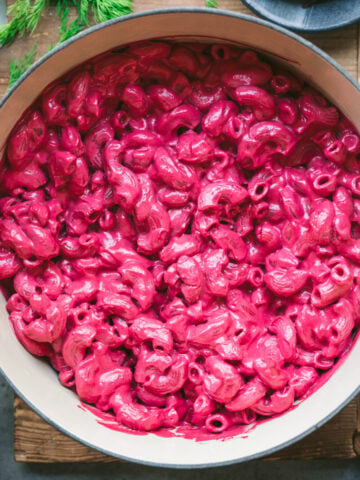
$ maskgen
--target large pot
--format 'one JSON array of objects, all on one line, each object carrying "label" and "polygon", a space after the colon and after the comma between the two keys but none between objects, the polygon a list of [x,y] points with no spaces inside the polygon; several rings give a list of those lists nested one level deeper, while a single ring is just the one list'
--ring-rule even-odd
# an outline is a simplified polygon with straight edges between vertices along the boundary
[{"label": "large pot", "polygon": [[[177,467],[205,467],[235,463],[270,454],[297,441],[312,432],[343,408],[358,391],[360,384],[358,369],[360,362],[360,342],[356,342],[347,357],[323,386],[295,408],[279,417],[260,424],[244,435],[239,435],[224,441],[213,440],[202,442],[174,437],[164,438],[154,434],[136,435],[112,430],[98,423],[96,416],[89,412],[79,408],[80,400],[74,393],[61,385],[54,370],[46,363],[28,353],[17,340],[10,326],[4,300],[0,299],[0,369],[20,397],[43,418],[61,431],[87,445],[112,456],[150,465]],[[0,110],[0,143],[2,149],[8,135],[23,112],[48,84],[75,66],[94,56],[120,45],[141,40],[157,38],[178,37],[198,39],[204,42],[214,41],[230,42],[259,50],[264,54],[303,76],[337,106],[360,131],[360,90],[351,78],[328,56],[305,40],[283,29],[263,21],[245,16],[220,10],[200,9],[170,9],[135,14],[94,27],[66,42],[38,61],[17,83],[3,99]]]}]

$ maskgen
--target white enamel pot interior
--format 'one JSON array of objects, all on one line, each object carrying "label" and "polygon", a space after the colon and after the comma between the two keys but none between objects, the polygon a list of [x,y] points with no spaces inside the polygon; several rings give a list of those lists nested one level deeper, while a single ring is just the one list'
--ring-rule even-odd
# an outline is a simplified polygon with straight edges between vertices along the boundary
[{"label": "white enamel pot interior", "polygon": [[[65,433],[89,446],[113,456],[145,464],[174,467],[206,467],[240,462],[269,454],[298,440],[313,431],[337,412],[355,395],[359,387],[360,342],[356,343],[345,360],[326,383],[311,396],[288,413],[259,425],[243,436],[239,436],[223,441],[196,442],[182,438],[163,438],[154,434],[136,435],[114,431],[100,425],[94,415],[79,408],[80,401],[73,392],[61,386],[56,374],[48,364],[30,355],[18,342],[9,324],[4,299],[0,299],[0,369],[16,391],[32,408],[46,420]],[[360,131],[360,95],[359,88],[336,63],[312,45],[294,34],[263,21],[225,11],[205,9],[170,9],[133,15],[95,27],[72,39],[46,56],[27,72],[3,100],[0,110],[0,144],[2,148],[10,131],[24,111],[47,85],[73,67],[94,56],[120,45],[142,40],[164,37],[196,38],[202,41],[229,42],[256,49],[302,75],[343,111]]]}]

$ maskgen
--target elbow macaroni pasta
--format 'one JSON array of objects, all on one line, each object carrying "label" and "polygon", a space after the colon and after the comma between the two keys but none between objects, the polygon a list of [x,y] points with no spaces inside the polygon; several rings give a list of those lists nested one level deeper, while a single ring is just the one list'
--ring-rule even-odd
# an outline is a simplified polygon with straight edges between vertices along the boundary
[{"label": "elbow macaroni pasta", "polygon": [[1,177],[0,222],[0,277],[8,291],[7,311],[18,339],[31,354],[48,357],[64,385],[74,389],[81,399],[113,414],[118,422],[130,428],[148,431],[187,424],[215,433],[282,413],[310,393],[323,371],[330,369],[349,346],[360,320],[359,272],[360,256],[360,137],[347,120],[317,92],[300,80],[263,60],[254,52],[223,45],[179,44],[158,41],[132,45],[122,51],[97,57],[48,87],[24,115],[8,139]]}]

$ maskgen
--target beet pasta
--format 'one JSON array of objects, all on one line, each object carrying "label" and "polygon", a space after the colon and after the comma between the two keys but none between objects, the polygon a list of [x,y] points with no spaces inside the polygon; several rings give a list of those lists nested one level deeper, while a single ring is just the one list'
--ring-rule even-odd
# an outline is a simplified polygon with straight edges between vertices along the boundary
[{"label": "beet pasta", "polygon": [[153,431],[163,427],[190,425],[216,433],[284,412],[310,393],[321,377],[349,349],[360,320],[360,137],[338,110],[301,79],[264,60],[258,53],[229,46],[155,41],[138,44],[93,59],[50,85],[24,114],[8,139],[1,175],[0,221],[0,277],[9,292],[7,307],[16,336],[31,354],[48,358],[65,386],[73,389],[82,400],[112,414],[120,424],[135,430]]}]

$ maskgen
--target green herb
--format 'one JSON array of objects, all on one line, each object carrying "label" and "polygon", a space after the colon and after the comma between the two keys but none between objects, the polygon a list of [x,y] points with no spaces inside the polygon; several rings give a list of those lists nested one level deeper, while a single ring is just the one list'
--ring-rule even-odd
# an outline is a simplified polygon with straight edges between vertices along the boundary
[{"label": "green herb", "polygon": [[11,19],[8,23],[0,27],[0,45],[11,43],[17,35],[21,36],[27,33],[32,34],[37,26],[42,13],[45,7],[47,0],[35,0],[32,2],[29,0],[16,0],[14,4],[8,7],[7,14]]},{"label": "green herb", "polygon": [[61,21],[59,32],[59,37],[61,37],[67,29],[69,12],[69,6],[67,1],[60,0],[57,2],[56,9],[56,14],[60,17]]},{"label": "green herb", "polygon": [[9,66],[9,78],[10,76],[8,88],[10,88],[20,77],[32,64],[34,60],[36,49],[36,41],[29,53],[25,55],[22,59],[18,60],[14,60],[10,61]]},{"label": "green herb", "polygon": [[218,8],[218,5],[217,0],[205,0],[206,6],[206,7],[211,8]]},{"label": "green herb", "polygon": [[90,0],[91,8],[96,22],[103,22],[121,16],[126,15],[132,12],[132,0],[123,0],[120,2],[117,0]]},{"label": "green herb", "polygon": [[47,0],[34,0],[34,2],[31,6],[28,13],[27,18],[27,31],[31,34],[33,33],[36,28],[42,13],[45,7],[46,1]]},{"label": "green herb", "polygon": [[[78,33],[89,25],[89,14],[93,17],[96,22],[102,22],[128,14],[132,12],[132,8],[133,0],[56,0],[56,12],[60,18],[59,43]],[[0,46],[11,43],[17,35],[21,36],[26,33],[31,34],[35,31],[42,13],[51,0],[16,0],[14,4],[8,7],[7,14],[10,20],[7,24],[0,26]],[[77,10],[77,17],[68,25],[69,10],[71,6],[75,6]],[[214,0],[207,0],[213,3]]]},{"label": "green herb", "polygon": [[78,33],[84,29],[87,25],[83,20],[78,17],[76,19],[72,21],[68,27],[63,31],[58,33],[60,33],[58,44],[59,44],[67,40]]},{"label": "green herb", "polygon": [[[57,0],[56,12],[59,17],[60,15],[61,22],[59,32],[59,37],[58,44],[61,43],[79,32],[88,25],[87,13],[88,5],[88,0],[83,0],[80,6],[72,0]],[[78,16],[68,25],[69,9],[74,4],[77,9]],[[85,4],[85,10],[83,5],[83,4]]]},{"label": "green herb", "polygon": [[0,44],[3,45],[12,42],[17,35],[23,35],[27,31],[28,27],[27,21],[28,21],[27,15],[30,9],[30,0],[17,0],[14,4],[8,7],[7,11],[7,15],[11,17],[11,21],[4,25],[0,26]]},{"label": "green herb", "polygon": [[89,4],[89,0],[82,0],[80,4],[79,12],[79,16],[88,26],[88,16]]},{"label": "green herb", "polygon": [[[59,35],[57,45],[70,38],[90,25],[89,16],[92,16],[95,22],[102,22],[128,14],[132,12],[133,0],[56,0],[56,13],[60,18]],[[11,19],[6,25],[0,26],[0,47],[13,41],[17,35],[21,36],[26,33],[31,34],[35,31],[42,13],[50,0],[16,0],[14,4],[7,8],[7,14]],[[10,77],[9,88],[27,70],[34,60],[36,46],[34,45],[30,52],[20,60],[14,60],[9,63]],[[70,7],[76,7],[77,11],[77,17],[69,23],[69,19]],[[206,0],[213,3],[216,0]],[[49,50],[53,48],[52,44]]]}]

